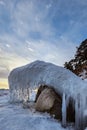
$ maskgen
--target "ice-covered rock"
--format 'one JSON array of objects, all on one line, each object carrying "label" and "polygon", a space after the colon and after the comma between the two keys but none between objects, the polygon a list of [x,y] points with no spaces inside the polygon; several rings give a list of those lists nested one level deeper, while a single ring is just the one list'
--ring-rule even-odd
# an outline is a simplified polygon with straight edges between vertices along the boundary
[{"label": "ice-covered rock", "polygon": [[[12,102],[21,101],[26,101],[30,99],[30,92],[32,89],[36,90],[42,85],[46,85],[55,89],[55,91],[61,95],[61,97],[63,97],[62,105],[63,107],[62,111],[66,111],[64,109],[68,107],[70,97],[71,98],[73,99],[73,106],[75,109],[75,113],[76,117],[75,118],[76,130],[81,130],[84,128],[83,123],[84,117],[83,112],[87,107],[87,84],[74,74],[68,70],[62,67],[57,66],[53,64],[44,62],[42,61],[36,61],[32,63],[25,66],[20,67],[13,70],[10,74],[8,78],[9,82],[10,94],[11,98],[10,98]],[[66,123],[66,112],[63,112],[63,118],[62,116],[63,122],[65,125]]]},{"label": "ice-covered rock", "polygon": [[40,95],[39,95],[37,99],[35,104],[37,104],[35,106],[36,110],[43,112],[45,112],[45,111],[49,113],[55,118],[61,120],[62,118],[61,107],[62,109],[62,100],[60,96],[52,89],[54,88],[46,87],[48,88],[44,88],[44,91],[43,89]]}]

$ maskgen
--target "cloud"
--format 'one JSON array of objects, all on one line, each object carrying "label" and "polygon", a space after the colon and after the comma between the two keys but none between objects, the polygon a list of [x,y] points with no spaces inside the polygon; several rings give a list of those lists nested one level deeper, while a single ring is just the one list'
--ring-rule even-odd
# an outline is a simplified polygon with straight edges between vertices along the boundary
[{"label": "cloud", "polygon": [[[48,21],[49,17],[48,18],[49,10],[45,8],[48,8],[44,6],[43,8],[42,5],[43,7],[43,2],[41,3],[42,2],[38,2],[34,0],[30,1],[31,0],[27,0],[25,1],[21,1],[17,3],[15,9],[12,13],[12,21],[11,25],[13,29],[14,33],[15,33],[20,37],[31,37],[32,32],[34,35],[34,33],[39,34],[39,39],[40,37],[42,38],[46,38],[53,35],[52,26],[50,26],[50,22]],[[42,11],[41,6],[43,9]],[[41,7],[39,7],[40,5]],[[33,36],[32,37],[33,39]]]},{"label": "cloud", "polygon": [[[0,43],[1,50],[0,55],[0,65],[3,66],[7,66],[7,69],[8,67],[10,72],[13,68],[14,68],[19,66],[27,64],[35,60],[41,60],[48,61],[54,63],[58,65],[63,65],[65,61],[66,61],[71,58],[75,50],[75,47],[72,42],[71,42],[67,39],[65,37],[61,37],[60,39],[54,41],[54,44],[53,42],[49,42],[44,40],[38,40],[26,39],[25,41],[21,41],[17,39],[17,38],[10,35],[4,35],[4,38],[0,37],[1,42]],[[10,47],[7,46],[10,45]],[[68,43],[70,44],[67,44]]]},{"label": "cloud", "polygon": [[[72,58],[76,50],[77,49],[75,49],[79,40],[78,39],[82,40],[82,32],[84,32],[85,28],[87,25],[87,17],[86,0],[81,1],[77,0],[68,0],[65,2],[61,0],[43,0],[45,1],[39,0],[40,1],[32,0],[19,0],[21,1],[13,0],[15,1],[9,0],[2,0],[4,1],[0,1],[0,24],[1,22],[0,31],[0,66],[4,66],[4,70],[2,67],[0,71],[2,76],[2,77],[6,75],[5,72],[6,70],[6,73],[16,67],[19,66],[29,63],[34,60],[42,60],[52,62],[56,64],[61,65],[63,66],[64,62]],[[3,75],[2,73],[3,70]]]},{"label": "cloud", "polygon": [[[62,38],[57,40],[53,42],[55,43],[53,43],[41,40],[37,42],[35,41],[28,41],[27,39],[26,44],[33,49],[32,58],[30,59],[38,59],[51,62],[55,63],[59,65],[62,65],[63,67],[64,62],[70,59],[70,57],[71,59],[76,49],[74,44],[70,40],[63,37],[60,37]],[[70,44],[67,44],[68,43]]]},{"label": "cloud", "polygon": [[2,0],[0,0],[0,5],[3,6],[5,5],[5,2]]},{"label": "cloud", "polygon": [[2,67],[0,64],[0,78],[7,78],[9,73],[9,68],[8,70],[7,66],[2,65]]},{"label": "cloud", "polygon": [[19,54],[11,53],[6,52],[8,53],[4,52],[2,54],[1,52],[0,59],[0,66],[2,66],[3,68],[3,65],[6,70],[8,68],[9,73],[13,68],[14,68],[25,64],[31,61],[28,60],[30,59],[26,60],[27,59],[23,57],[18,55]]}]

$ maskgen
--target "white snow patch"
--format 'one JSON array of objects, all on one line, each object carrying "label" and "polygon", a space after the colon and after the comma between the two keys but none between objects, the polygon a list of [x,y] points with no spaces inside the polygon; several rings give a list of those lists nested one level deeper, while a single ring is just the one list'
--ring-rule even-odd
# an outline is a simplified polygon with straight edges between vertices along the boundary
[{"label": "white snow patch", "polygon": [[86,73],[87,71],[85,69],[80,73],[79,77],[80,75],[81,79],[86,80],[87,80],[87,74]]}]

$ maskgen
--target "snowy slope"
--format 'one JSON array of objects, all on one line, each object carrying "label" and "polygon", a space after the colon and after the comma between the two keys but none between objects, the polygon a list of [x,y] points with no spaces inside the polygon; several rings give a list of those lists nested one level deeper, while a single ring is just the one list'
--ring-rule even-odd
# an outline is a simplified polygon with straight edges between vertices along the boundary
[{"label": "snowy slope", "polygon": [[61,127],[61,124],[57,121],[53,119],[47,114],[45,113],[43,114],[36,112],[32,109],[23,109],[22,104],[9,104],[8,99],[9,101],[9,95],[4,95],[4,93],[1,97],[0,95],[0,130],[73,130],[73,128],[71,126],[65,129]]}]

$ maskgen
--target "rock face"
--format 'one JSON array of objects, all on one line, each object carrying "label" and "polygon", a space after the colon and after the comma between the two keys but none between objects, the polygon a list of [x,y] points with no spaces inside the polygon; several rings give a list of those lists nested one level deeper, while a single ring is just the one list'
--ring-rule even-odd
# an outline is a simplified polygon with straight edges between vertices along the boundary
[{"label": "rock face", "polygon": [[62,113],[61,111],[62,105],[62,99],[61,98],[53,89],[46,86],[43,86],[42,88],[42,85],[38,91],[37,95],[39,95],[35,98],[37,98],[35,107],[36,109],[37,110],[42,112],[46,112],[45,111],[49,113],[55,117],[53,118],[60,119],[61,121],[62,117]]}]

